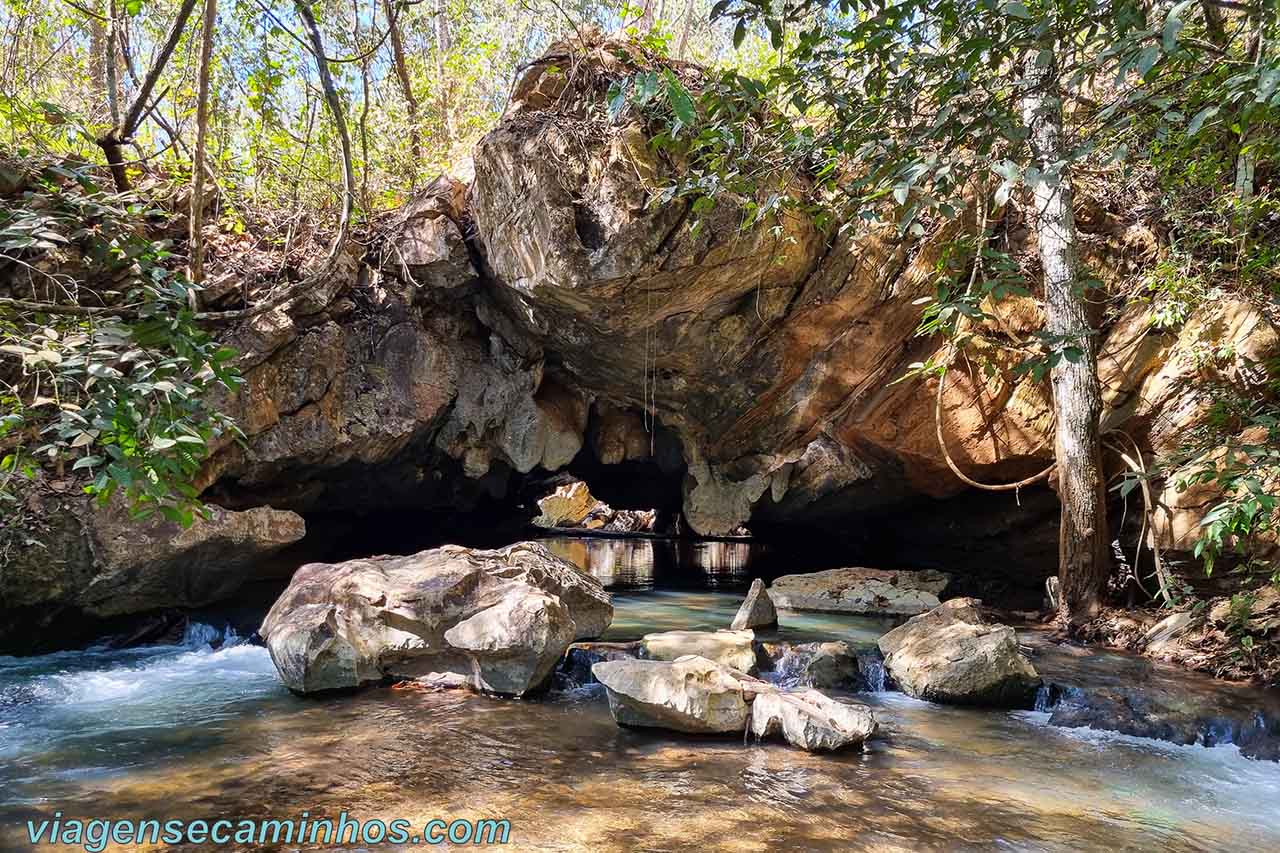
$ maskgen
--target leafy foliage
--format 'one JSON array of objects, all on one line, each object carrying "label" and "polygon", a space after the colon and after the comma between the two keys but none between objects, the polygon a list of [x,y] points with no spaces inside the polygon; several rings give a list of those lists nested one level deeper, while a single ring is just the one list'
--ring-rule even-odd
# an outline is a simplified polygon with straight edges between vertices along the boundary
[{"label": "leafy foliage", "polygon": [[[216,388],[233,388],[241,382],[232,364],[236,352],[218,344],[192,320],[190,284],[175,270],[167,240],[148,237],[144,222],[165,216],[132,198],[108,194],[97,188],[85,168],[56,167],[46,170],[18,204],[0,213],[0,250],[3,258],[27,273],[29,287],[39,295],[58,290],[102,311],[86,314],[30,314],[0,319],[0,389],[0,431],[5,487],[13,475],[37,463],[91,475],[86,490],[104,502],[119,489],[139,514],[159,513],[187,526],[201,506],[192,482],[212,440],[236,428],[211,406],[210,393]],[[82,275],[73,278],[44,271],[45,261],[59,267],[73,259],[83,265]],[[13,500],[11,491],[2,489],[0,500]]]}]

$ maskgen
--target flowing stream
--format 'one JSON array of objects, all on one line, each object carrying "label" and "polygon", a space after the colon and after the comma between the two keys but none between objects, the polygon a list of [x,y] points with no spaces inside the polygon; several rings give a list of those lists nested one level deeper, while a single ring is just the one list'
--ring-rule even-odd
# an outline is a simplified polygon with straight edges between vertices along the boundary
[{"label": "flowing stream", "polygon": [[[149,818],[290,817],[347,812],[362,819],[505,818],[511,821],[511,849],[607,851],[616,850],[1231,850],[1280,850],[1280,764],[1244,759],[1234,747],[1180,746],[1100,732],[1050,727],[1045,713],[980,711],[936,706],[894,693],[862,694],[875,708],[884,732],[865,752],[816,756],[782,746],[618,728],[597,685],[553,694],[539,701],[501,701],[464,693],[378,689],[322,700],[295,697],[279,685],[266,650],[243,643],[236,634],[193,623],[182,645],[115,651],[94,649],[28,658],[0,658],[0,850],[26,850],[26,820],[46,820],[56,808],[69,817]],[[730,621],[751,574],[748,545],[712,542],[663,555],[668,543],[563,539],[554,547],[614,587],[617,613],[608,638],[632,639],[651,629],[723,627]],[[865,647],[887,628],[885,622],[848,617],[785,614],[781,637],[798,640],[840,638]],[[1056,656],[1046,651],[1036,662],[1058,674],[1129,681],[1144,663],[1120,655]],[[1194,676],[1165,672],[1160,682],[1198,696],[1238,702],[1247,693]]]}]

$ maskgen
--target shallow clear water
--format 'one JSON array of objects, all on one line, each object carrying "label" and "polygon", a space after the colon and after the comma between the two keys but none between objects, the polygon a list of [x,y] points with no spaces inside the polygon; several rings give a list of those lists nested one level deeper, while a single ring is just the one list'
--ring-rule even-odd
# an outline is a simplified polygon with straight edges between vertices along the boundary
[{"label": "shallow clear water", "polygon": [[[193,635],[187,645],[127,651],[88,651],[0,661],[0,850],[25,850],[25,820],[46,818],[56,807],[68,816],[171,818],[270,817],[347,813],[365,819],[508,818],[513,849],[605,851],[612,850],[1280,850],[1280,765],[1244,760],[1233,747],[1181,747],[1109,734],[1047,727],[1045,714],[943,708],[889,693],[860,697],[876,707],[885,734],[865,752],[815,757],[786,747],[622,729],[613,724],[598,688],[583,688],[537,701],[500,701],[458,692],[428,693],[381,689],[321,701],[296,698],[279,686],[265,649],[241,644],[212,650]],[[634,565],[625,571],[611,636],[623,640],[660,627],[723,627],[737,607],[738,593],[649,589]],[[842,637],[859,644],[872,642],[884,625],[873,620],[784,614],[783,635],[795,638]],[[1042,662],[1059,673],[1132,680],[1142,663],[1120,656],[1047,654]],[[1191,676],[1161,671],[1160,681],[1202,695],[1220,689],[1238,701],[1242,692]],[[729,589],[744,586],[743,569],[709,568]]]}]

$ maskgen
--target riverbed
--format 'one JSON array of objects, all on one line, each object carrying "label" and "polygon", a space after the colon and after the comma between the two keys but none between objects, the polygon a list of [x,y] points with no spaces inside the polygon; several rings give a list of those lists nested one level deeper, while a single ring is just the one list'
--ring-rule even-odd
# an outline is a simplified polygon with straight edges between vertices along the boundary
[{"label": "riverbed", "polygon": [[[499,700],[463,693],[377,689],[326,699],[297,698],[279,685],[266,650],[240,641],[244,627],[193,624],[181,645],[118,651],[94,649],[28,658],[0,658],[0,850],[27,850],[25,821],[47,819],[56,808],[69,818],[280,818],[346,812],[361,819],[504,818],[511,822],[510,850],[645,850],[1280,850],[1280,764],[1244,759],[1234,747],[1181,746],[1089,730],[1050,727],[1045,713],[949,709],[886,692],[858,695],[874,707],[883,731],[864,751],[816,757],[785,746],[623,729],[613,723],[598,685],[564,690],[535,701]],[[743,543],[708,543],[670,558],[634,541],[563,540],[552,545],[614,588],[616,615],[607,638],[632,639],[652,629],[724,627],[752,574],[752,553]],[[813,614],[784,614],[781,636],[793,640],[840,638],[867,647],[889,626],[881,620]],[[1136,659],[1100,653],[1077,657],[1047,653],[1042,662],[1056,673],[1132,680]],[[1251,698],[1247,691],[1189,674],[1159,673],[1201,697],[1221,689],[1224,702]],[[317,849],[305,844],[247,849]]]}]

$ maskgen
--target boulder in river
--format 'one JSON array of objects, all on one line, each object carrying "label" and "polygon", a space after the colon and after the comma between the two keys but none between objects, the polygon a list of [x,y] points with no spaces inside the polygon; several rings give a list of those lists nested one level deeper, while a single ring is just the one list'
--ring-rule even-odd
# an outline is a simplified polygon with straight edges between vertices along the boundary
[{"label": "boulder in river", "polygon": [[586,483],[582,481],[576,481],[559,487],[551,494],[537,501],[540,513],[533,523],[538,526],[550,528],[563,527],[574,527],[580,525],[599,503],[591,494]]},{"label": "boulder in river", "polygon": [[778,622],[777,612],[763,581],[757,578],[752,583],[746,597],[731,624],[731,629],[736,631],[750,629],[774,627]]},{"label": "boulder in river", "polygon": [[800,644],[780,643],[762,643],[761,647],[764,655],[772,665],[778,681],[788,685],[799,685],[821,689],[859,690],[870,688],[868,681],[861,672],[861,662],[856,651],[844,641],[829,641]]},{"label": "boulder in river", "polygon": [[1007,626],[988,623],[978,609],[980,602],[974,599],[961,598],[951,600],[925,614],[914,617],[881,637],[877,645],[885,656],[885,667],[902,691],[914,697],[947,704],[1032,708],[1041,679],[1034,667],[1021,651],[1015,631]]},{"label": "boulder in river", "polygon": [[855,567],[784,576],[775,580],[770,590],[771,599],[777,607],[788,610],[888,615],[912,615],[926,612],[938,606],[939,596],[950,581],[950,575],[932,570],[919,571],[885,570]]},{"label": "boulder in river", "polygon": [[790,744],[811,751],[829,751],[863,743],[877,728],[872,711],[864,705],[837,701],[815,690],[787,691],[700,656],[690,655],[671,661],[633,660],[602,661],[593,666],[593,675],[605,686],[613,717],[620,725],[667,729],[689,733],[729,733],[750,731],[760,738],[780,736]]},{"label": "boulder in river", "polygon": [[386,556],[302,567],[268,614],[260,630],[283,682],[292,690],[305,693],[351,688],[395,678],[410,679],[432,672],[453,672],[466,676],[475,690],[521,696],[542,687],[571,641],[600,635],[612,621],[612,603],[598,581],[553,555],[541,544],[527,542],[489,551],[447,546],[404,557]]},{"label": "boulder in river", "polygon": [[759,693],[752,703],[750,729],[759,739],[780,735],[791,745],[813,752],[831,751],[848,746],[861,744],[875,732],[877,724],[870,708],[865,705],[835,700],[816,690],[789,692],[776,690]]},{"label": "boulder in river", "polygon": [[705,631],[677,630],[648,634],[642,640],[642,649],[645,657],[656,660],[672,661],[684,656],[694,655],[709,659],[718,664],[748,673],[756,669],[756,652],[754,646],[754,632],[750,630],[727,630]]},{"label": "boulder in river", "polygon": [[745,731],[749,710],[744,684],[732,670],[704,657],[689,654],[672,661],[648,660],[619,660],[598,662],[592,666],[593,675],[606,689],[612,715],[620,725],[660,728],[689,733],[724,733]]}]

